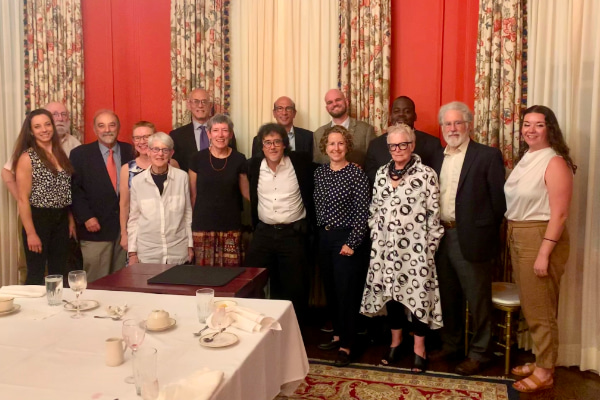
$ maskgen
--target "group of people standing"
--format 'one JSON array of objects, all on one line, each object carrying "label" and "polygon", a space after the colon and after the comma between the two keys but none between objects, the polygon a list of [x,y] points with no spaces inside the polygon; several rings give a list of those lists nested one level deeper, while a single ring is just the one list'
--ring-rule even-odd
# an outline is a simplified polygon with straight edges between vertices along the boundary
[{"label": "group of people standing", "polygon": [[[501,151],[472,141],[473,114],[464,103],[452,102],[441,107],[438,117],[446,147],[435,137],[413,129],[417,116],[413,100],[402,95],[392,103],[390,128],[377,139],[372,126],[349,117],[347,99],[335,88],[325,94],[325,107],[333,119],[313,133],[292,125],[297,111],[291,98],[277,98],[272,112],[277,122],[263,125],[256,134],[250,160],[236,150],[233,122],[225,114],[211,115],[210,93],[196,88],[187,99],[193,122],[168,134],[156,132],[152,123],[142,120],[133,127],[132,145],[116,140],[121,126],[116,113],[105,109],[96,113],[93,124],[98,141],[73,148],[69,158],[61,146],[52,113],[40,108],[26,117],[12,157],[28,267],[27,283],[40,284],[47,263],[49,273],[59,272],[67,257],[64,243],[69,236],[78,236],[90,282],[131,263],[194,263],[202,265],[265,267],[269,269],[271,297],[291,300],[301,321],[305,317],[308,300],[308,264],[315,249],[334,329],[333,339],[320,347],[339,350],[336,365],[347,366],[354,343],[359,313],[369,316],[386,314],[391,332],[391,346],[381,360],[387,365],[399,359],[403,328],[414,333],[414,372],[426,371],[428,359],[457,357],[461,351],[465,299],[473,316],[473,337],[466,358],[456,367],[456,373],[475,375],[488,360],[491,335],[491,263],[498,251],[500,223],[506,216],[513,266],[524,312],[538,350],[536,364],[517,367],[512,372],[526,377],[514,385],[521,392],[551,387],[558,342],[556,320],[559,284],[570,246],[565,228],[575,168],[554,114],[545,106],[534,106],[523,112],[521,158],[506,182]],[[241,239],[243,197],[250,202],[254,237],[244,257]],[[443,349],[428,354],[424,343],[428,330],[441,328]]]}]

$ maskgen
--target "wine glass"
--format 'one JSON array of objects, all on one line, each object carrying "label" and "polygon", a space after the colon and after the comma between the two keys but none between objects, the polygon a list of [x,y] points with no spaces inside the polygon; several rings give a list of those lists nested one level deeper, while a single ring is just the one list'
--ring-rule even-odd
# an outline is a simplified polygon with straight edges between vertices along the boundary
[{"label": "wine glass", "polygon": [[[128,347],[132,350],[132,357],[135,357],[135,354],[139,347],[142,343],[144,339],[146,331],[146,326],[145,321],[137,319],[130,319],[123,321],[122,330],[123,338]],[[135,379],[133,375],[132,375],[125,378],[125,382],[131,384],[135,383]]]},{"label": "wine glass", "polygon": [[71,271],[68,275],[69,287],[75,292],[76,298],[76,307],[77,313],[71,316],[73,318],[78,319],[84,316],[84,315],[80,313],[81,303],[79,297],[82,293],[87,287],[87,276],[85,270],[77,270]]}]

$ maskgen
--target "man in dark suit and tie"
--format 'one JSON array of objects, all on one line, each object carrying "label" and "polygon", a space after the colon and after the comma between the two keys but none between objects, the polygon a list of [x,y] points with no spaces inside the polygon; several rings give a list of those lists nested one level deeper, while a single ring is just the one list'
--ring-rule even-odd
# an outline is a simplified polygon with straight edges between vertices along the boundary
[{"label": "man in dark suit and tie", "polygon": [[463,102],[452,102],[441,107],[438,117],[447,147],[436,154],[432,166],[439,176],[440,192],[441,218],[445,233],[436,255],[436,260],[444,326],[442,333],[443,349],[429,355],[433,359],[438,359],[458,356],[463,338],[464,322],[464,300],[468,301],[472,319],[473,336],[468,351],[468,357],[456,367],[456,374],[472,375],[480,372],[482,364],[489,361],[488,347],[491,339],[491,262],[498,254],[499,228],[507,207],[503,190],[505,173],[502,155],[498,149],[479,144],[468,138],[473,129],[473,114]]},{"label": "man in dark suit and tie", "polygon": [[[170,135],[174,142],[174,153],[172,157],[178,162],[181,169],[187,172],[189,168],[189,164],[196,153],[201,150],[208,148],[210,144],[206,131],[206,125],[212,114],[212,102],[209,94],[205,89],[193,89],[187,101],[187,107],[191,114],[193,120],[188,124],[180,127],[170,132]],[[235,136],[233,136],[229,146],[237,150]]]},{"label": "man in dark suit and tie", "polygon": [[[435,153],[442,149],[439,138],[433,136],[421,131],[414,129],[414,124],[417,120],[417,116],[413,100],[406,96],[399,96],[393,102],[390,117],[390,125],[394,125],[399,123],[403,123],[413,128],[416,138],[414,153],[420,156],[423,164],[431,167]],[[383,165],[387,163],[391,160],[391,156],[387,146],[387,132],[382,135],[372,140],[369,145],[367,152],[365,164],[365,172],[373,185],[377,170]]]},{"label": "man in dark suit and tie", "polygon": [[80,241],[84,266],[90,282],[123,268],[126,261],[126,253],[120,245],[119,202],[119,183],[121,166],[133,159],[133,149],[130,144],[117,141],[120,128],[118,116],[111,110],[99,110],[93,119],[93,128],[98,140],[92,143],[79,146],[71,151],[70,158],[74,171],[72,182],[72,209],[77,225],[77,235]]},{"label": "man in dark suit and tie", "polygon": [[[278,124],[282,126],[288,133],[288,137],[290,141],[290,150],[293,151],[308,153],[312,160],[313,148],[313,132],[293,125],[296,113],[295,103],[288,97],[284,96],[277,99],[274,104],[273,115]],[[263,146],[257,135],[254,137],[252,147],[252,156],[261,155]]]}]

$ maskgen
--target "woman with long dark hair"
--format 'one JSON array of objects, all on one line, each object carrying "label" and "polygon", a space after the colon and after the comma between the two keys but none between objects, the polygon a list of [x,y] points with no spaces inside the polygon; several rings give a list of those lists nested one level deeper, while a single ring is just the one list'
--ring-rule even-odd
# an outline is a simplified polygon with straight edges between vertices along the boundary
[{"label": "woman with long dark hair", "polygon": [[529,108],[523,113],[521,134],[523,142],[520,149],[520,159],[505,184],[505,192],[507,203],[508,237],[515,280],[519,288],[521,307],[537,350],[535,363],[512,368],[512,373],[525,378],[512,385],[515,389],[522,392],[534,392],[553,387],[553,374],[558,352],[558,336],[557,317],[560,282],[569,253],[569,238],[566,225],[573,187],[573,176],[576,170],[555,115],[548,107],[536,105]]},{"label": "woman with long dark hair", "polygon": [[19,212],[23,225],[23,240],[27,266],[27,275],[26,284],[43,284],[46,265],[50,274],[64,274],[68,256],[69,244],[69,237],[75,235],[75,224],[69,209],[71,202],[71,177],[73,169],[61,145],[52,116],[46,109],[36,109],[31,112],[25,120],[15,146],[13,157],[13,169],[16,173]]}]

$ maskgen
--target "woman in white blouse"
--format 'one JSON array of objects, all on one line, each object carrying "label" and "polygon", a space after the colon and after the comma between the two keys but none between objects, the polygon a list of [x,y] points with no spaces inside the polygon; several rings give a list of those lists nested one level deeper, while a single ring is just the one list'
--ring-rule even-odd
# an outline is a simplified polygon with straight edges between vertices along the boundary
[{"label": "woman in white blouse", "polygon": [[129,264],[142,263],[174,263],[178,264],[189,262],[193,259],[193,241],[191,228],[192,212],[189,189],[189,179],[187,173],[169,165],[169,161],[173,154],[173,140],[167,134],[160,132],[149,137],[148,145],[151,164],[149,168],[132,179],[130,191],[130,213],[127,225],[129,258]]},{"label": "woman in white blouse", "polygon": [[512,373],[525,378],[512,385],[520,392],[533,392],[554,387],[553,374],[558,352],[558,332],[557,321],[559,285],[569,253],[569,238],[565,226],[571,200],[575,167],[554,113],[546,106],[533,106],[524,111],[521,132],[523,139],[518,163],[505,184],[505,192],[507,203],[508,237],[515,280],[518,285],[522,309],[537,350],[535,363],[512,368]]}]

